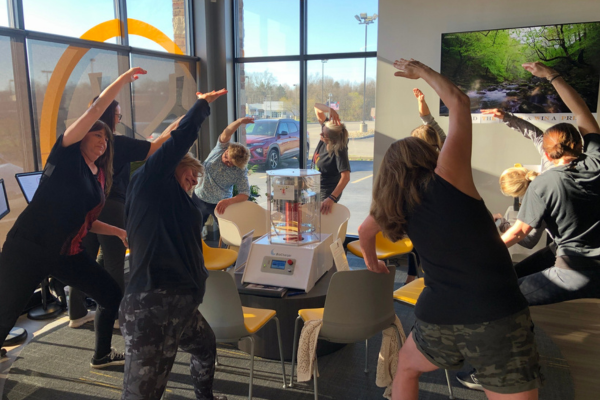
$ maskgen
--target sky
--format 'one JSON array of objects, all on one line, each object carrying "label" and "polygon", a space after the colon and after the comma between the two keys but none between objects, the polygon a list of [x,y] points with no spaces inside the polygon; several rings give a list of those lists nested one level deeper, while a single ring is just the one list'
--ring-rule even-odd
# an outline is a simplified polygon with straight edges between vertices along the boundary
[{"label": "sky", "polygon": [[[308,33],[307,41],[309,54],[356,52],[365,52],[365,25],[360,25],[354,16],[361,13],[371,16],[378,12],[378,0],[308,0]],[[255,56],[294,55],[299,54],[299,24],[300,2],[296,0],[244,0],[244,49],[246,57]],[[74,37],[78,37],[95,25],[114,18],[114,0],[27,0],[23,0],[25,29]],[[127,0],[127,17],[139,19],[152,25],[173,39],[172,0]],[[362,82],[364,73],[364,60],[330,60],[324,67],[325,76],[331,76],[338,80]],[[278,83],[292,85],[299,80],[297,62],[291,69],[289,63],[269,63],[266,68],[277,78]],[[367,27],[367,51],[376,51],[378,19]],[[131,46],[163,51],[161,47],[147,39],[133,35],[129,38]],[[8,25],[7,0],[0,0],[0,25]],[[374,79],[376,74],[375,59],[367,61],[367,79]],[[321,74],[322,61],[309,62],[308,73]],[[248,63],[246,71],[258,68],[258,64],[252,67]],[[5,83],[0,81],[0,89],[4,89]],[[107,42],[116,43],[116,39],[111,39]]]}]

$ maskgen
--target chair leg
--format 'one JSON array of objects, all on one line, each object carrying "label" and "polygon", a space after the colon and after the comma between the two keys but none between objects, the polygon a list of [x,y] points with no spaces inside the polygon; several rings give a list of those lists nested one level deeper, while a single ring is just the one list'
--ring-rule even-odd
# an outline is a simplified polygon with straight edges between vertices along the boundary
[{"label": "chair leg", "polygon": [[289,387],[293,387],[294,372],[297,349],[298,343],[298,329],[301,318],[302,317],[298,316],[295,323],[294,335],[293,344],[292,360],[291,367],[292,367],[291,371],[290,382]]},{"label": "chair leg", "polygon": [[215,366],[218,366],[219,365],[218,360],[218,355],[215,355]]},{"label": "chair leg", "polygon": [[366,375],[369,371],[368,370],[368,339],[366,339],[365,342],[365,367],[364,372]]},{"label": "chair leg", "polygon": [[314,400],[318,400],[318,383],[317,373],[318,375],[317,359],[315,359],[315,361],[313,365],[313,370],[314,390]]},{"label": "chair leg", "polygon": [[[422,277],[423,273],[418,262],[416,254],[414,252],[410,252],[410,256],[412,256],[415,266],[417,273],[417,277]],[[421,271],[421,274],[419,274],[419,271]]]},{"label": "chair leg", "polygon": [[283,382],[283,389],[287,388],[286,381],[286,374],[284,360],[282,346],[282,342],[280,329],[280,325],[279,321],[277,317],[273,317],[276,323],[278,340],[280,356],[281,364],[282,368]]},{"label": "chair leg", "polygon": [[447,381],[449,392],[449,399],[454,399],[452,386],[451,385],[448,370],[445,370],[445,373]]},{"label": "chair leg", "polygon": [[248,337],[251,343],[251,352],[250,357],[251,355],[250,366],[250,373],[249,392],[249,400],[252,400],[253,379],[254,358],[254,339],[250,336]]}]

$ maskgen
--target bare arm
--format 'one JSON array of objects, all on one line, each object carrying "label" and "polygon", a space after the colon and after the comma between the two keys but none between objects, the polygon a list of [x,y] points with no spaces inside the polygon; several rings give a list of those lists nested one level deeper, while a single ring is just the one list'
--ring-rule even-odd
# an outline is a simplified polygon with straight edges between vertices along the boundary
[{"label": "bare arm", "polygon": [[249,124],[254,123],[254,117],[245,117],[237,120],[227,126],[224,130],[219,137],[219,142],[224,143],[228,143],[235,132],[242,124]]},{"label": "bare arm", "polygon": [[224,199],[218,202],[216,207],[215,208],[218,214],[223,214],[227,207],[231,206],[230,205],[246,201],[248,200],[249,196],[245,194],[239,194],[231,198],[225,199]]},{"label": "bare arm", "polygon": [[472,124],[470,112],[470,99],[448,79],[418,61],[401,59],[396,61],[393,66],[400,70],[394,75],[411,79],[422,78],[433,88],[450,111],[448,135],[439,156],[435,172],[465,194],[477,199],[481,198],[477,191],[473,180],[471,166],[472,140]]},{"label": "bare arm", "polygon": [[327,117],[325,114],[328,113],[329,115],[329,119],[335,124],[339,126],[341,122],[339,116],[336,111],[325,105],[317,102],[314,106],[315,113],[320,124],[322,125],[325,121]]},{"label": "bare arm", "polygon": [[147,72],[141,68],[135,67],[118,77],[112,84],[108,86],[85,112],[72,124],[66,130],[63,137],[62,146],[67,147],[82,140],[96,121],[101,117],[104,112],[116,97],[123,86],[138,79],[138,74],[146,74]]},{"label": "bare arm", "polygon": [[565,104],[575,116],[580,133],[584,136],[588,133],[598,133],[600,130],[598,123],[581,97],[561,76],[555,77],[560,74],[553,69],[539,62],[526,63],[521,65],[535,76],[543,78],[552,79],[552,84]]},{"label": "bare arm", "polygon": [[370,214],[359,227],[359,240],[360,246],[367,268],[373,272],[382,273],[390,273],[384,262],[377,259],[376,252],[376,235],[381,231],[380,227],[372,216]]},{"label": "bare arm", "polygon": [[126,247],[128,248],[127,235],[125,230],[112,225],[107,224],[103,222],[97,220],[93,222],[93,223],[89,232],[109,236],[116,236],[120,238],[123,242]]},{"label": "bare arm", "polygon": [[[343,192],[350,180],[350,171],[342,171],[340,180],[331,194],[335,197],[338,198]],[[321,207],[321,213],[326,214],[330,213],[334,202],[331,198],[327,198],[322,202]]]},{"label": "bare arm", "polygon": [[148,153],[145,159],[147,159],[158,150],[163,143],[171,137],[171,132],[177,128],[181,119],[186,115],[183,115],[170,124],[157,139],[152,142]]},{"label": "bare arm", "polygon": [[508,248],[510,247],[523,239],[530,233],[533,228],[527,224],[519,220],[517,220],[513,226],[509,229],[502,235],[502,239]]}]

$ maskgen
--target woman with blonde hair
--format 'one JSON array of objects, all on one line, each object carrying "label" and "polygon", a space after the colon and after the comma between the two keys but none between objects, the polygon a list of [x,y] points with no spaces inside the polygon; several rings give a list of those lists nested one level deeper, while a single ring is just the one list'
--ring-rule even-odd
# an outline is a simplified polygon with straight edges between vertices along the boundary
[{"label": "woman with blonde hair", "polygon": [[[333,205],[339,201],[345,188],[350,180],[350,164],[348,154],[348,132],[344,124],[341,123],[339,116],[335,110],[323,104],[317,103],[314,107],[317,118],[321,126],[320,140],[316,147],[312,160],[312,168],[321,172],[321,211],[324,215],[330,213]],[[329,113],[329,119],[325,114]]]},{"label": "woman with blonde hair", "polygon": [[509,254],[499,237],[494,222],[475,186],[471,169],[472,129],[469,98],[449,80],[418,61],[401,59],[393,64],[399,71],[394,75],[411,79],[424,79],[438,94],[450,111],[448,137],[440,153],[420,139],[409,137],[394,142],[386,152],[373,187],[373,198],[370,213],[359,229],[360,244],[368,270],[380,273],[389,273],[384,263],[378,260],[375,251],[375,237],[380,230],[389,240],[397,240],[407,234],[422,253],[425,287],[415,307],[416,322],[406,342],[401,348],[392,391],[392,400],[417,400],[419,393],[419,378],[422,373],[439,369],[458,369],[466,361],[475,366],[488,398],[522,400],[538,399],[538,389],[542,383],[532,324],[526,300],[520,291]]},{"label": "woman with blonde hair", "polygon": [[506,196],[515,197],[523,197],[529,185],[539,174],[538,172],[529,170],[523,167],[512,167],[505,170],[501,175],[499,179],[500,187],[501,192]]},{"label": "woman with blonde hair", "polygon": [[420,138],[435,148],[440,151],[446,138],[446,135],[444,131],[433,117],[425,100],[425,97],[419,88],[414,88],[413,93],[417,99],[419,114],[423,124],[416,128],[411,132],[411,136]]}]

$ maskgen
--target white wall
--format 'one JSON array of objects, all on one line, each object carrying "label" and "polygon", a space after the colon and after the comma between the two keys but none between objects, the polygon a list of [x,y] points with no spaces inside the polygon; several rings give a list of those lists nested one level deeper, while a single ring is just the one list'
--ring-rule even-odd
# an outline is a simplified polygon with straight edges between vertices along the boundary
[{"label": "white wall", "polygon": [[[408,136],[413,128],[421,124],[412,88],[419,87],[424,93],[433,115],[445,130],[448,125],[448,117],[439,117],[439,97],[422,80],[416,81],[394,77],[393,60],[400,58],[414,58],[439,71],[441,52],[441,33],[505,28],[560,23],[600,21],[600,0],[506,0],[500,1],[478,0],[379,0],[378,28],[377,111],[375,142],[374,170],[376,171],[388,147],[393,141]],[[515,163],[528,164],[539,164],[540,158],[532,143],[502,124],[473,124],[474,141],[472,162],[475,182],[489,209],[493,212],[504,212],[512,201],[499,192],[498,178],[502,171]],[[539,123],[539,127],[545,130],[550,124]]]}]

